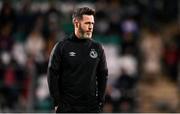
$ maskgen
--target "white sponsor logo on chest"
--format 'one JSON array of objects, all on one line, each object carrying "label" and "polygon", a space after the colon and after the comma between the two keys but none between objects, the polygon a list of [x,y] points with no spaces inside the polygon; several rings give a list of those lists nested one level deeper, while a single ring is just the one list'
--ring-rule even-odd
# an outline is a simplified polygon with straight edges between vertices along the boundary
[{"label": "white sponsor logo on chest", "polygon": [[69,52],[69,56],[76,56],[76,53],[74,52]]}]

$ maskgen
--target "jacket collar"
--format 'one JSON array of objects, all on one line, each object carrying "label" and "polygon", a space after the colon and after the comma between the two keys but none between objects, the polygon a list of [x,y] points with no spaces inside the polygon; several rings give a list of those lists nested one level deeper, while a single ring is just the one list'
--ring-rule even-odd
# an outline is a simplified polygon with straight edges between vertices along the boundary
[{"label": "jacket collar", "polygon": [[77,37],[73,32],[70,36],[70,39],[74,41],[81,42],[85,42],[90,40],[92,39],[81,39]]}]

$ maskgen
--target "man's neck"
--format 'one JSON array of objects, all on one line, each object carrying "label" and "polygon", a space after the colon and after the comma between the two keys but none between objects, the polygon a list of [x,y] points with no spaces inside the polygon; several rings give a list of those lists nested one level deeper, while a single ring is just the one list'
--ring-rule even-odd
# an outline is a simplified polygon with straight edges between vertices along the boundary
[{"label": "man's neck", "polygon": [[80,33],[79,35],[78,31],[76,31],[74,32],[76,37],[79,39],[80,39]]}]

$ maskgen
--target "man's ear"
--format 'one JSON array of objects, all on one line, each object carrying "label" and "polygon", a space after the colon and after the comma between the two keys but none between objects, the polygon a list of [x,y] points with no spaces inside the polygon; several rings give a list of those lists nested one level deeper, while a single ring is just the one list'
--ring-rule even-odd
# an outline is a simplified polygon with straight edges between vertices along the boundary
[{"label": "man's ear", "polygon": [[78,28],[78,23],[79,23],[77,19],[74,18],[73,21],[75,27]]}]

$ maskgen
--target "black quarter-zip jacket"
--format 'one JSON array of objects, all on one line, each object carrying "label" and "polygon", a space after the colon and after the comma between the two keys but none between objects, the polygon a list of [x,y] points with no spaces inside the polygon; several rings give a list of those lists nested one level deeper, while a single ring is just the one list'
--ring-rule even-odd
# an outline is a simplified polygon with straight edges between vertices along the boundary
[{"label": "black quarter-zip jacket", "polygon": [[99,104],[103,103],[108,73],[107,65],[105,56],[104,51],[101,45],[93,40],[91,39],[79,39],[73,34],[62,41],[58,42],[54,47],[51,53],[49,61],[48,70],[48,82],[50,94],[53,99],[55,106],[65,106],[74,107],[78,106],[81,107],[85,107],[88,109],[82,109],[87,111],[94,107],[99,107],[100,105]]}]

